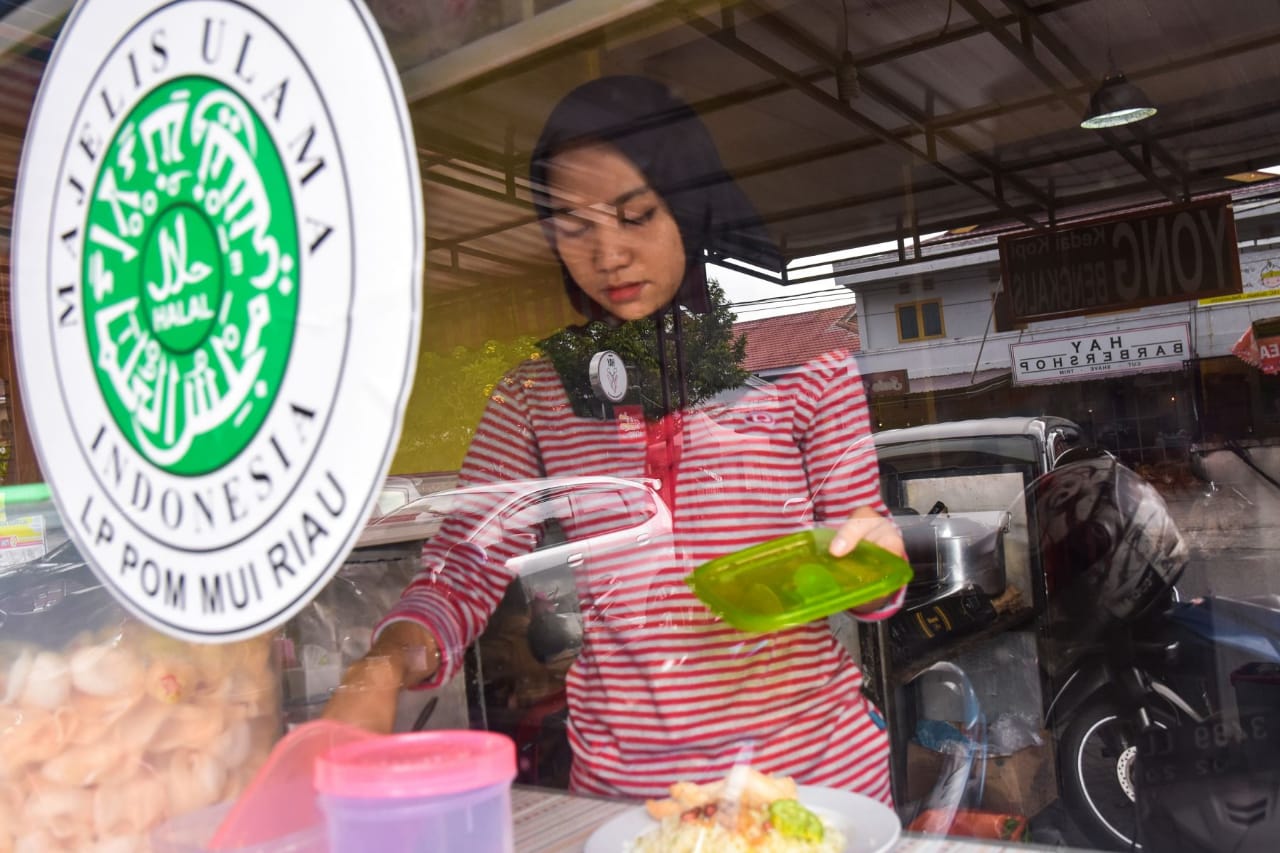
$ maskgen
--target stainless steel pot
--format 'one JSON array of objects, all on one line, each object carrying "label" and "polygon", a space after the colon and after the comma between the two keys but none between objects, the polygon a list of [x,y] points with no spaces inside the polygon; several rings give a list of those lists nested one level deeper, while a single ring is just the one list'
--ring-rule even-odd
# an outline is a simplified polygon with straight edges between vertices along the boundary
[{"label": "stainless steel pot", "polygon": [[914,578],[908,590],[908,596],[946,594],[972,585],[991,597],[1001,594],[1006,586],[1003,538],[1009,522],[1009,513],[1001,511],[965,512],[896,516],[895,520],[901,528],[908,557],[914,572]]}]

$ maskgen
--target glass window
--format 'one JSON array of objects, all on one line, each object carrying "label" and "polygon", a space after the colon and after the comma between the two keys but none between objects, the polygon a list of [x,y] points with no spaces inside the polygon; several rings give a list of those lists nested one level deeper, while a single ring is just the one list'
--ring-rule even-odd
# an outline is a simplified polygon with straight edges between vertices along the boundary
[{"label": "glass window", "polygon": [[896,306],[899,325],[899,340],[903,342],[928,338],[941,337],[944,333],[941,303],[939,299]]},{"label": "glass window", "polygon": [[916,309],[912,304],[912,306],[898,306],[899,330],[899,338],[905,341],[920,338],[920,326]]},{"label": "glass window", "polygon": [[512,532],[542,531],[547,523],[555,520],[560,521],[571,516],[572,512],[567,496],[550,493],[527,498],[514,508],[504,513],[502,521],[503,528]]},{"label": "glass window", "polygon": [[615,489],[589,489],[573,493],[570,498],[574,513],[574,521],[594,535],[610,533],[636,526],[644,521],[646,516],[636,514],[623,493]]},{"label": "glass window", "polygon": [[[963,834],[935,804],[953,770],[969,772],[958,814],[999,813],[1007,839],[1102,849],[1171,849],[1196,830],[1181,803],[1259,799],[1245,758],[1266,756],[1258,732],[1280,731],[1275,621],[1280,601],[1280,213],[1279,4],[1116,3],[1112,0],[872,4],[806,0],[708,4],[569,0],[364,0],[400,74],[423,190],[422,336],[398,448],[349,563],[283,635],[293,712],[314,716],[385,617],[423,624],[443,642],[439,704],[399,724],[492,729],[516,740],[521,783],[576,788],[630,802],[662,798],[673,781],[713,782],[746,753],[766,772],[870,795],[914,831]],[[731,630],[686,581],[699,565],[804,531],[836,527],[862,509],[893,520],[885,541],[909,558],[914,578],[880,613],[848,608],[759,637]],[[19,163],[39,85],[73,5],[69,0],[0,2],[0,483],[33,484],[42,479],[24,409],[15,351],[9,263]],[[78,562],[74,583],[26,583],[25,571],[57,572],[77,546],[54,509],[20,510],[0,514],[0,601],[26,603],[0,626],[0,669],[14,685],[85,638],[25,625],[88,600]],[[228,32],[224,44],[250,110],[297,108],[257,62],[262,43]],[[171,46],[161,37],[131,71],[83,102],[124,122]],[[30,799],[52,770],[22,749],[2,770],[26,816],[55,808]],[[212,195],[207,246],[252,202]],[[312,161],[306,132],[275,140],[287,170]],[[885,721],[883,743],[847,711],[858,689]],[[146,413],[159,373],[144,364],[128,399]],[[282,549],[300,562],[318,529],[305,519]],[[205,773],[233,793],[252,776],[245,765]],[[186,236],[149,261],[157,271],[187,260]],[[787,597],[766,584],[746,589],[761,609],[783,607]],[[163,747],[137,756],[197,749],[166,724]],[[191,381],[193,413],[225,389]],[[1234,830],[1212,825],[1204,847],[1231,849]],[[322,239],[327,224],[301,218],[298,238]],[[266,490],[270,473],[246,459],[249,484]],[[59,282],[38,296],[85,293],[84,282]],[[222,266],[189,263],[175,286]],[[126,129],[115,166],[132,162]],[[61,713],[55,688],[40,713]]]},{"label": "glass window", "polygon": [[937,337],[943,334],[941,303],[935,301],[921,304],[920,309],[924,337]]}]

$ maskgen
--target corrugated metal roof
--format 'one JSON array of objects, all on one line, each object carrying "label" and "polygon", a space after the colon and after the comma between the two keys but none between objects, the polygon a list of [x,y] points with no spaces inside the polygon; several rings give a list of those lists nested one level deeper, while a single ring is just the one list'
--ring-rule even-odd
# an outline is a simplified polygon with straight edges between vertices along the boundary
[{"label": "corrugated metal roof", "polygon": [[934,393],[959,389],[978,390],[986,390],[992,385],[1010,378],[1011,373],[1009,369],[998,368],[971,372],[964,372],[925,377],[910,377],[909,384],[910,393]]},{"label": "corrugated metal roof", "polygon": [[861,350],[855,306],[846,305],[789,315],[735,323],[733,332],[746,336],[747,343],[746,369],[754,373],[801,365],[816,357],[834,349],[845,349],[855,353]]},{"label": "corrugated metal roof", "polygon": [[[602,15],[578,22],[582,37],[572,43],[520,34],[539,19],[488,21],[498,7],[485,3],[450,4],[469,37],[491,31],[467,47],[490,62],[409,104],[422,160],[430,268],[427,293],[487,285],[496,277],[555,275],[522,188],[530,149],[552,104],[572,86],[600,73],[640,73],[666,82],[694,103],[788,259],[956,227],[1036,223],[1227,190],[1225,175],[1280,162],[1280,3],[1152,3],[1147,0],[1042,0],[1036,3],[848,3],[848,48],[861,86],[849,97],[839,97],[835,78],[845,46],[837,43],[842,4],[815,0],[743,0],[702,9],[695,4],[628,4],[629,13],[572,0],[557,4],[557,14]],[[68,0],[9,3],[0,38],[0,227],[6,226],[18,152],[32,94]],[[1077,127],[1090,93],[1115,64],[1161,108],[1153,120],[1100,135]],[[429,77],[446,28],[427,14],[390,1],[376,5],[398,63],[419,78]]]}]

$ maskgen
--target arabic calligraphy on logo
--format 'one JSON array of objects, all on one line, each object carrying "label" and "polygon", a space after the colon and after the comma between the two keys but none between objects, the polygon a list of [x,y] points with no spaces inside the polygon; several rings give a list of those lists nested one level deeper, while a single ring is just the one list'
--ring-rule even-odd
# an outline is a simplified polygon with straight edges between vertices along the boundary
[{"label": "arabic calligraphy on logo", "polygon": [[259,117],[238,94],[212,78],[189,76],[168,81],[147,95],[124,120],[109,146],[89,204],[84,253],[85,330],[101,390],[114,419],[136,450],[157,467],[178,475],[199,475],[219,468],[243,450],[267,416],[288,364],[298,303],[298,233],[285,167]]}]

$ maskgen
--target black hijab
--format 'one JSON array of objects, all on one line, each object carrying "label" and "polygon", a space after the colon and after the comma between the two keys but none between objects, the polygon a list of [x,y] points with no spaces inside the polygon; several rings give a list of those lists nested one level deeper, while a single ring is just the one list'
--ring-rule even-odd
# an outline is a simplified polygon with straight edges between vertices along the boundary
[{"label": "black hijab", "polygon": [[[550,220],[554,205],[547,192],[550,161],[555,155],[578,144],[604,141],[614,146],[632,162],[667,205],[677,223],[686,251],[686,270],[674,302],[700,314],[711,310],[705,275],[706,255],[733,257],[759,267],[781,271],[782,258],[760,221],[754,207],[726,170],[710,134],[692,108],[657,81],[637,76],[608,76],[583,84],[564,97],[550,114],[531,158],[530,171],[535,206],[551,248],[556,249]],[[607,314],[580,289],[562,263],[566,292],[573,306],[590,319],[603,319]]]}]

